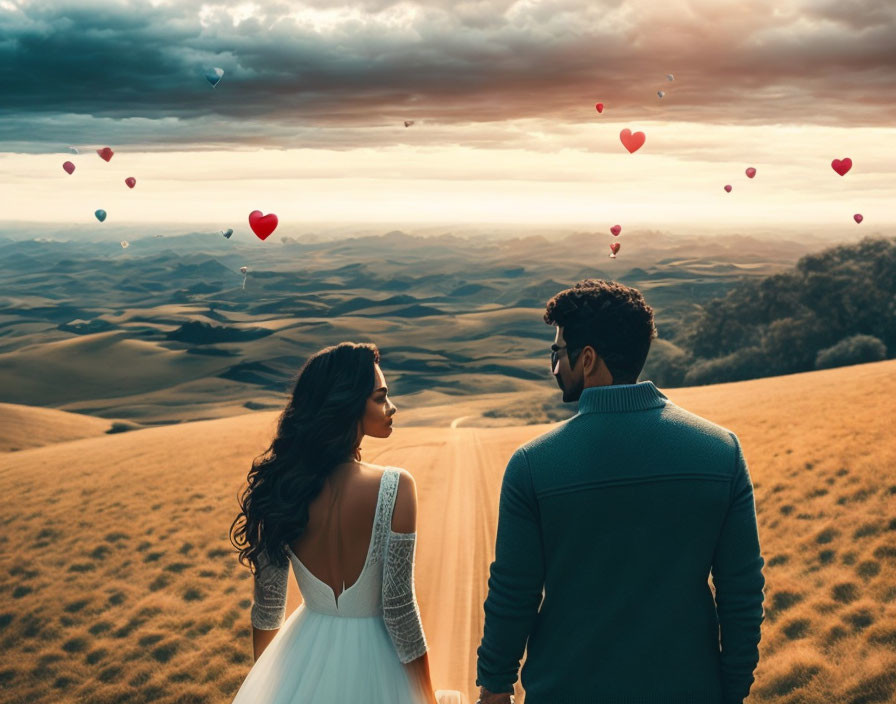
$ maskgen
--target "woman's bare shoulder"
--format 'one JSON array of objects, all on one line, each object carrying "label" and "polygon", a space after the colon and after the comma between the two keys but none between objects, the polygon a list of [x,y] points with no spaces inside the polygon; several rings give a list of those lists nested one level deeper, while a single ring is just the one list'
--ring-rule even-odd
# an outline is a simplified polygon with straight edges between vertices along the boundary
[{"label": "woman's bare shoulder", "polygon": [[362,468],[369,470],[372,472],[376,472],[380,473],[384,472],[387,468],[387,466],[375,464],[370,462],[361,461],[359,463]]},{"label": "woman's bare shoulder", "polygon": [[360,462],[361,466],[367,470],[378,478],[386,471],[390,469],[398,470],[403,475],[407,477],[406,481],[408,480],[413,481],[413,478],[409,471],[403,468],[391,465],[379,465],[367,462]]},{"label": "woman's bare shoulder", "polygon": [[416,482],[412,474],[406,469],[392,465],[386,466],[377,465],[370,463],[363,463],[369,472],[368,480],[372,484],[379,485],[385,472],[390,469],[399,471],[397,491],[393,515],[406,516],[402,524],[406,524],[409,519],[412,525],[415,521],[417,498]]}]

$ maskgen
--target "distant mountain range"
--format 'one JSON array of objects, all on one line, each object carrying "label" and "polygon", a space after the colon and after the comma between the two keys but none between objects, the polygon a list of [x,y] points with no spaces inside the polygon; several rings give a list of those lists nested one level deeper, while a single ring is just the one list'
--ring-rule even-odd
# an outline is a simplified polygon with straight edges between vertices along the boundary
[{"label": "distant mountain range", "polygon": [[272,407],[278,405],[304,359],[321,347],[345,340],[374,340],[383,352],[383,368],[396,395],[408,397],[428,390],[449,395],[526,390],[542,403],[556,391],[547,354],[554,332],[541,320],[545,303],[553,294],[585,277],[614,279],[639,288],[654,308],[661,339],[674,343],[704,302],[727,293],[739,282],[784,271],[820,244],[808,238],[771,240],[742,235],[712,237],[673,235],[652,231],[623,231],[618,259],[609,259],[610,232],[578,232],[555,237],[535,235],[498,239],[444,234],[425,237],[394,230],[383,234],[319,241],[270,241],[197,233],[160,237],[131,235],[127,250],[114,241],[47,241],[0,235],[0,325],[0,372],[4,401],[161,423],[199,417],[217,403]]}]

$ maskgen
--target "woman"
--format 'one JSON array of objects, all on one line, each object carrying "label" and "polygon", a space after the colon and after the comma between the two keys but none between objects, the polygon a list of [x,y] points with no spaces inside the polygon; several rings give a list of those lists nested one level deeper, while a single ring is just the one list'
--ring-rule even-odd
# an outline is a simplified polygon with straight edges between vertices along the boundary
[{"label": "woman", "polygon": [[[251,611],[255,661],[232,704],[334,703],[435,704],[425,641],[413,587],[413,566],[416,532],[416,494],[414,480],[406,470],[361,462],[360,445],[363,436],[389,437],[396,407],[389,399],[376,345],[345,342],[316,352],[303,366],[277,428],[276,436],[261,461],[255,460],[240,500],[241,511],[231,527],[231,541],[239,550],[239,562],[250,561],[254,577],[254,601]],[[286,590],[290,563],[304,601],[285,621]]]}]

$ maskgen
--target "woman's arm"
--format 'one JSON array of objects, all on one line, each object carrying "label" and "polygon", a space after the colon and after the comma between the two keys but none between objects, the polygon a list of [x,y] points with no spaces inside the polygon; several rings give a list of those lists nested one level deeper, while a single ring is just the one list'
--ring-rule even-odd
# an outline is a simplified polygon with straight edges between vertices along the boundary
[{"label": "woman's arm", "polygon": [[431,680],[431,676],[428,658],[428,652],[424,652],[423,655],[405,664],[405,668],[409,678],[418,690],[424,692],[429,698],[430,704],[438,704],[434,694],[434,688]]},{"label": "woman's arm", "polygon": [[277,634],[285,618],[286,600],[289,566],[278,566],[271,562],[266,552],[261,552],[258,557],[258,570],[254,576],[253,603],[251,610],[251,621],[253,628],[253,648],[256,662]]},{"label": "woman's arm", "polygon": [[407,674],[419,691],[424,692],[429,702],[437,704],[431,679],[426,643],[414,588],[414,559],[416,544],[416,516],[417,500],[415,483],[410,473],[401,470],[384,559],[383,602],[385,624],[401,661],[405,666]]},{"label": "woman's arm", "polygon": [[253,643],[254,659],[256,662],[266,648],[278,633],[280,629],[270,630],[259,629],[253,626]]}]

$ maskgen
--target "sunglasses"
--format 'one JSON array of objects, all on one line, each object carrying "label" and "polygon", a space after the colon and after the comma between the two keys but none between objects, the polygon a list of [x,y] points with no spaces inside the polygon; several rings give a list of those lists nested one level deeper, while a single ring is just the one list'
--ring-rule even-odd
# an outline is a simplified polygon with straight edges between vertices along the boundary
[{"label": "sunglasses", "polygon": [[[560,351],[569,347],[566,345],[558,346],[554,343],[551,347],[551,367],[552,371],[556,367]],[[574,367],[579,352],[583,348],[574,348],[567,352],[571,368]]]}]

